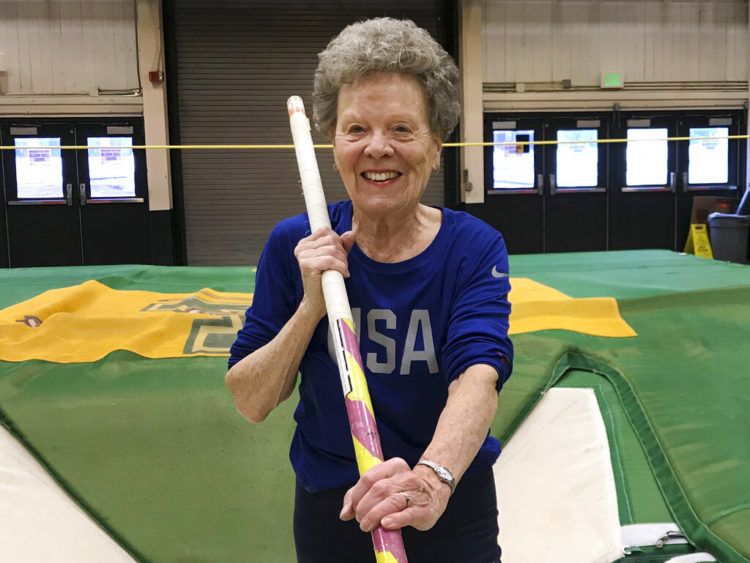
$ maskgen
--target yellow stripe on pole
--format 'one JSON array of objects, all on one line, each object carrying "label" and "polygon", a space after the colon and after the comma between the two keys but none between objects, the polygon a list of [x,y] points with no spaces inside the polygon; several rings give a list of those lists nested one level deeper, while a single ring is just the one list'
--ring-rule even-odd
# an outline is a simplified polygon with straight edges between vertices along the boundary
[{"label": "yellow stripe on pole", "polygon": [[370,469],[382,463],[382,461],[375,456],[352,434],[352,437],[359,474],[362,475]]},{"label": "yellow stripe on pole", "polygon": [[399,563],[397,559],[394,555],[389,552],[380,552],[376,550],[375,553],[376,559],[376,563]]}]

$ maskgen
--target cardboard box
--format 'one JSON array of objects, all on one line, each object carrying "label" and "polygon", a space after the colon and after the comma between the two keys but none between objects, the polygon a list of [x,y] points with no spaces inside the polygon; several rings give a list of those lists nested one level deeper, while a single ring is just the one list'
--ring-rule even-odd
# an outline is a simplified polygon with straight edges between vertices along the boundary
[{"label": "cardboard box", "polygon": [[690,224],[702,224],[706,225],[708,222],[708,215],[713,212],[728,213],[734,213],[736,209],[738,202],[737,198],[732,198],[708,196],[695,196],[693,199]]}]

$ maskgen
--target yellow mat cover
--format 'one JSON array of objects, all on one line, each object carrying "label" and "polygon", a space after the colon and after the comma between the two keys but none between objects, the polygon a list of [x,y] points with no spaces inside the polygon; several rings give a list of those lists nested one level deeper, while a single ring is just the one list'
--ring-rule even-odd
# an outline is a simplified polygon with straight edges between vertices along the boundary
[{"label": "yellow mat cover", "polygon": [[[205,289],[192,293],[171,294],[147,291],[116,290],[92,280],[74,286],[47,291],[31,299],[0,310],[0,360],[9,361],[43,360],[61,363],[90,362],[99,360],[114,350],[127,350],[149,358],[162,358],[225,355],[244,319],[244,314],[252,299],[251,293],[228,293]],[[510,327],[511,334],[553,329],[569,330],[597,336],[626,337],[637,335],[621,317],[614,298],[572,298],[552,288],[526,278],[512,279],[511,301],[513,306]]]}]

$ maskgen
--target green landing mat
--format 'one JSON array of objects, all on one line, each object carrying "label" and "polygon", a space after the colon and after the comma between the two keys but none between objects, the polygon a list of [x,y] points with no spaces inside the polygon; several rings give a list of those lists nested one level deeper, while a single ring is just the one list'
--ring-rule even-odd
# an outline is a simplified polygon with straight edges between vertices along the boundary
[{"label": "green landing mat", "polygon": [[[0,417],[82,505],[140,560],[157,562],[294,561],[291,526],[294,480],[288,460],[294,398],[283,404],[261,425],[249,425],[235,413],[223,383],[226,358],[202,357],[154,360],[119,350],[94,363],[0,362]],[[624,483],[644,482],[665,500],[662,506],[634,499],[628,511],[620,506],[623,523],[667,514],[680,525],[694,545],[713,554],[723,563],[750,562],[750,345],[750,267],[709,261],[662,251],[511,256],[511,276],[532,278],[574,297],[616,297],[623,318],[639,333],[635,338],[604,338],[552,330],[514,336],[516,363],[513,377],[502,391],[493,433],[506,441],[545,391],[572,369],[598,374],[608,381],[619,404],[645,454],[645,461],[623,459]],[[67,287],[93,278],[113,288],[185,293],[206,287],[229,292],[252,291],[252,268],[177,268],[120,266],[0,271],[0,308],[31,298],[50,287]]]},{"label": "green landing mat", "polygon": [[556,386],[568,388],[591,388],[595,393],[599,408],[606,428],[614,477],[617,490],[617,498],[620,522],[623,526],[628,524],[670,522],[672,518],[647,459],[644,451],[617,396],[615,387],[604,377],[594,372],[572,369],[561,377]]},{"label": "green landing mat", "polygon": [[145,359],[129,352],[114,352],[95,364],[56,364],[34,361],[1,366],[0,395],[5,422],[38,455],[68,491],[139,561],[172,562],[211,562],[250,561],[287,563],[295,560],[291,531],[294,478],[287,456],[293,430],[291,398],[274,411],[263,425],[249,425],[236,412],[222,383],[227,361],[223,358]]},{"label": "green landing mat", "polygon": [[[588,388],[594,391],[606,430],[617,494],[620,525],[644,523],[664,523],[672,521],[672,516],[648,462],[645,452],[618,398],[615,387],[603,376],[591,371],[571,369],[560,378],[555,387],[574,388]],[[659,546],[631,547],[628,555],[620,559],[617,563],[658,563],[665,562],[674,557],[696,552],[692,546],[685,544]]]},{"label": "green landing mat", "polygon": [[617,298],[622,316],[639,333],[636,339],[604,339],[552,330],[514,337],[517,358],[514,378],[501,394],[500,411],[493,425],[493,434],[507,438],[538,401],[539,396],[572,368],[601,374],[611,382],[642,447],[671,515],[696,547],[711,552],[722,562],[750,562],[750,441],[745,436],[750,423],[750,347],[747,342],[750,326],[750,267],[706,260],[659,251],[600,253],[514,257],[511,261],[512,275],[530,277],[576,297],[605,295]]}]

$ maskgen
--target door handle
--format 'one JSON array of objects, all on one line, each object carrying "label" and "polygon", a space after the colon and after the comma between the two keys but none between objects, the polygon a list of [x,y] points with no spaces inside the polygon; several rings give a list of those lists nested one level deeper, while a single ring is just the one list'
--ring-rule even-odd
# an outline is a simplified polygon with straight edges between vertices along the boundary
[{"label": "door handle", "polygon": [[682,173],[682,186],[683,192],[688,192],[689,180],[687,171],[686,171]]},{"label": "door handle", "polygon": [[537,192],[539,196],[543,195],[544,191],[544,175],[542,174],[538,174],[537,177]]},{"label": "door handle", "polygon": [[549,175],[550,195],[555,195],[556,191],[556,176],[555,174],[551,174]]},{"label": "door handle", "polygon": [[80,183],[79,186],[79,192],[80,206],[85,206],[87,197],[86,190],[86,184],[84,183]]},{"label": "door handle", "polygon": [[676,193],[676,173],[674,172],[670,172],[669,175],[669,182],[670,192],[672,193]]},{"label": "door handle", "polygon": [[66,203],[67,206],[73,206],[73,185],[72,183],[68,183],[67,185],[66,183],[66,189],[65,193]]}]

